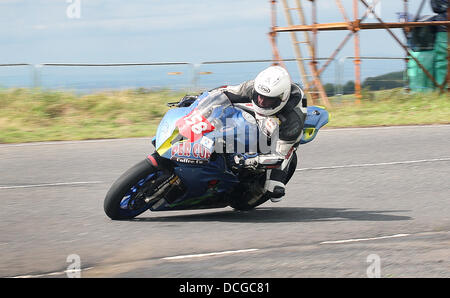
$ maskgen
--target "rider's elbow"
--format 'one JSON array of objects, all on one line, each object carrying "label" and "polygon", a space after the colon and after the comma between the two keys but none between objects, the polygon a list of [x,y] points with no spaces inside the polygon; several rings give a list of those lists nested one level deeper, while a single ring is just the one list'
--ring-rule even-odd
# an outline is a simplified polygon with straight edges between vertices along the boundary
[{"label": "rider's elbow", "polygon": [[303,115],[299,115],[296,111],[290,111],[286,117],[286,121],[282,122],[281,126],[280,127],[279,139],[287,142],[296,141],[300,136],[302,132],[304,123],[304,119]]}]

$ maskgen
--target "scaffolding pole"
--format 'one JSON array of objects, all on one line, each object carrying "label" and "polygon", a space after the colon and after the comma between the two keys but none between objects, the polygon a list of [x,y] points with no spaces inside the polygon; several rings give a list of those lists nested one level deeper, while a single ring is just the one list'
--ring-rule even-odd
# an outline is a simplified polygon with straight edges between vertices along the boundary
[{"label": "scaffolding pole", "polygon": [[[450,25],[450,0],[447,10],[447,21],[437,21],[417,22],[417,19],[423,7],[425,0],[423,0],[413,22],[407,19],[409,11],[408,6],[408,0],[403,0],[403,7],[405,18],[403,22],[384,22],[376,13],[373,8],[379,2],[376,0],[370,5],[364,0],[353,0],[353,19],[351,22],[340,0],[335,1],[343,16],[345,22],[325,23],[318,23],[317,20],[316,0],[308,0],[312,6],[312,24],[306,24],[304,16],[299,13],[302,25],[293,25],[290,19],[288,20],[289,26],[283,27],[277,27],[274,21],[272,23],[272,30],[271,34],[275,37],[277,33],[289,32],[293,33],[298,32],[312,32],[313,36],[312,41],[310,41],[311,71],[315,82],[319,82],[319,94],[322,85],[320,82],[320,75],[337,55],[352,36],[354,37],[354,44],[355,88],[356,102],[359,102],[361,98],[361,69],[360,46],[359,34],[361,30],[383,29],[405,50],[405,63],[412,59],[423,72],[433,83],[435,87],[439,88],[441,93],[450,91],[450,32],[448,29]],[[402,28],[406,37],[411,28],[426,26],[446,26],[448,39],[447,42],[447,74],[446,78],[442,84],[438,83],[435,78],[411,53],[410,49],[393,33],[391,29],[398,28]],[[339,45],[322,67],[318,69],[316,60],[317,40],[317,33],[323,31],[335,31],[338,30],[346,30],[351,31]],[[364,23],[363,21],[367,16],[369,11],[379,23]],[[365,14],[360,18],[358,8],[361,3],[367,10]],[[296,0],[299,5],[296,6],[301,7],[301,0]],[[276,0],[272,0],[272,5],[275,5]],[[272,44],[275,48],[277,44]],[[282,1],[286,4],[286,0]]]}]

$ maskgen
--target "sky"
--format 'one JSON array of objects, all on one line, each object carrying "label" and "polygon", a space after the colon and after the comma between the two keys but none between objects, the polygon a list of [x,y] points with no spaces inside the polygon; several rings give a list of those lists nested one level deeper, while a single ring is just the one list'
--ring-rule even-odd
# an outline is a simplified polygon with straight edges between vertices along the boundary
[{"label": "sky", "polygon": [[[125,1],[115,0],[0,0],[0,63],[86,62],[90,63],[179,61],[195,62],[224,60],[271,59],[271,49],[267,35],[271,26],[269,0],[129,0]],[[368,30],[361,33],[361,56],[392,56],[402,57],[405,53],[384,30]],[[319,34],[318,57],[328,57],[348,32],[324,32]],[[319,22],[339,22],[343,20],[334,0],[317,0]],[[396,12],[403,11],[403,0],[380,0],[381,4],[378,10],[384,21],[397,21]],[[294,58],[288,33],[281,33],[277,39],[282,58]],[[367,62],[366,73],[372,73],[379,68],[379,72],[386,72],[389,66],[388,62],[384,63],[386,67]],[[339,57],[353,56],[353,42],[349,41]],[[285,26],[281,3],[278,3],[278,26]],[[410,10],[414,13],[422,0],[410,0]],[[352,0],[342,0],[350,17],[353,15],[351,8]],[[422,14],[432,14],[429,3],[427,3]],[[309,1],[303,1],[309,19]],[[403,40],[402,31],[395,30],[396,34]],[[360,15],[364,13],[364,8],[360,4]],[[373,18],[368,22],[377,22]]]}]

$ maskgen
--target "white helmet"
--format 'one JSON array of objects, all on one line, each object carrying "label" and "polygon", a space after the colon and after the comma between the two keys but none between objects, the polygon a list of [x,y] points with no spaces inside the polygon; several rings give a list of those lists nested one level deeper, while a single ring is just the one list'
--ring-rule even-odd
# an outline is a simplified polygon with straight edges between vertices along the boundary
[{"label": "white helmet", "polygon": [[286,69],[280,66],[270,66],[258,74],[254,81],[254,88],[255,92],[252,99],[255,111],[260,115],[269,116],[279,112],[286,104],[289,98],[291,89],[291,79]]}]

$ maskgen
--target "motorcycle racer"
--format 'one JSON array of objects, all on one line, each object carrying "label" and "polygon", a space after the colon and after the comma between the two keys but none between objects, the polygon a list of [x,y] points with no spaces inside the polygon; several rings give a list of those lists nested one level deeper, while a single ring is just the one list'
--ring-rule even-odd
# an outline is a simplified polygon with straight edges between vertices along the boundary
[{"label": "motorcycle racer", "polygon": [[266,192],[274,203],[280,201],[285,194],[285,185],[289,179],[287,171],[293,156],[293,152],[297,147],[301,138],[306,114],[304,110],[306,107],[306,100],[303,91],[297,84],[293,83],[286,69],[280,66],[270,66],[258,74],[254,80],[250,80],[234,86],[229,86],[218,88],[225,93],[232,103],[251,103],[258,123],[262,131],[270,138],[278,127],[278,135],[272,142],[276,141],[276,150],[267,154],[252,158],[245,163],[256,164],[265,158],[275,158],[279,159],[282,167],[273,169],[267,171],[267,177],[264,188]]}]

